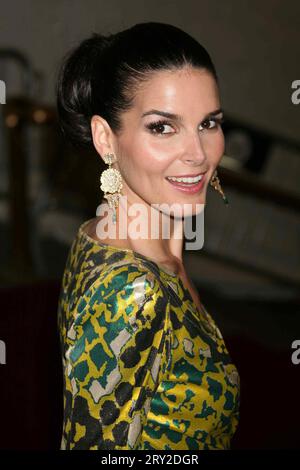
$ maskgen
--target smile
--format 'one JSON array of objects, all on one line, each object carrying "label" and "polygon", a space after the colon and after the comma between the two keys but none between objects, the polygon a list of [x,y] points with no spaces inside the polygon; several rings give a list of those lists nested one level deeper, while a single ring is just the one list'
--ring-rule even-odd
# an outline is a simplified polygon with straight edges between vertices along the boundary
[{"label": "smile", "polygon": [[187,183],[195,183],[199,181],[203,178],[203,174],[201,174],[194,177],[168,177],[166,178],[172,181],[175,181]]},{"label": "smile", "polygon": [[205,179],[205,174],[200,174],[198,175],[193,176],[177,177],[166,177],[166,180],[171,184],[174,189],[194,194],[195,193],[199,192],[203,187]]}]

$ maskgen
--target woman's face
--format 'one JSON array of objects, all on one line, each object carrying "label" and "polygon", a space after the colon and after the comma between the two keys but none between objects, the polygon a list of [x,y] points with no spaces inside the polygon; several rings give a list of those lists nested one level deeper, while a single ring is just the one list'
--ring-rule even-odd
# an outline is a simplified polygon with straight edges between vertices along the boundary
[{"label": "woman's face", "polygon": [[[120,170],[123,180],[122,194],[127,196],[130,202],[145,202],[149,204],[166,204],[171,206],[176,203],[183,207],[185,203],[185,215],[193,215],[199,212],[200,206],[205,204],[207,188],[213,173],[224,153],[224,137],[220,122],[222,115],[216,81],[208,71],[194,68],[175,71],[155,72],[149,80],[143,84],[136,96],[133,107],[122,114],[123,130],[115,141],[118,164],[113,166]],[[202,182],[184,187],[172,184],[166,177],[182,177],[186,175],[196,176],[204,173]],[[159,112],[177,115],[178,117],[164,117]]]}]

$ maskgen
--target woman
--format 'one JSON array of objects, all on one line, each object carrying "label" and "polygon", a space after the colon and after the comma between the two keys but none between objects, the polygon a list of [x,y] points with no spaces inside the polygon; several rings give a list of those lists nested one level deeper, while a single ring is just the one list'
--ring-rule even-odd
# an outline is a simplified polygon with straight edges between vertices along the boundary
[{"label": "woman", "polygon": [[[207,187],[209,182],[225,197],[215,172],[224,151],[224,138],[216,72],[207,52],[197,41],[176,27],[160,23],[143,23],[107,37],[95,33],[73,50],[63,63],[57,82],[57,103],[61,127],[66,136],[73,144],[92,147],[110,167],[101,174],[101,187],[108,202],[103,201],[95,218],[87,221],[81,226],[71,248],[64,273],[58,315],[64,373],[64,417],[61,449],[228,449],[238,422],[239,394],[239,378],[216,324],[199,299],[196,289],[188,278],[182,261],[183,241],[182,223],[178,230],[178,221],[185,217],[200,214],[205,203]],[[158,230],[158,237],[149,236],[150,225]],[[146,230],[142,237],[137,237],[138,227]],[[170,237],[164,237],[164,231],[169,223]],[[193,179],[175,181],[187,175]],[[175,213],[170,208],[175,202]]]}]

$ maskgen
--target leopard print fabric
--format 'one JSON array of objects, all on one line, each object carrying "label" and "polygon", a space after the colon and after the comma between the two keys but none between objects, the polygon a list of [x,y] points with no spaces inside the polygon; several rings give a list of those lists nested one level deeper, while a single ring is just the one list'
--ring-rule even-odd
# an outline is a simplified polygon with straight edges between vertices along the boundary
[{"label": "leopard print fabric", "polygon": [[232,363],[221,334],[213,319],[202,304],[201,311],[196,307],[190,294],[179,277],[143,255],[132,250],[122,249],[95,241],[83,231],[88,221],[81,226],[69,252],[63,277],[58,309],[58,321],[64,378],[64,413],[61,449],[71,450],[82,449],[96,450],[121,449],[151,450],[228,449],[238,424],[240,387],[238,370]]}]

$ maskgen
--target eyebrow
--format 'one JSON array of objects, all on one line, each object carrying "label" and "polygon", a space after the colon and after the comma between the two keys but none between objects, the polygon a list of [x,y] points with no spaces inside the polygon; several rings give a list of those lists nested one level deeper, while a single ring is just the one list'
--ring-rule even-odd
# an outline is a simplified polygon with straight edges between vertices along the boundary
[{"label": "eyebrow", "polygon": [[[147,116],[148,115],[155,114],[163,116],[167,118],[172,119],[179,122],[182,122],[183,120],[182,116],[176,114],[163,111],[154,109],[152,109],[148,111],[143,113],[142,116],[143,117]],[[224,112],[222,108],[220,108],[207,114],[203,119],[204,120]]]}]

